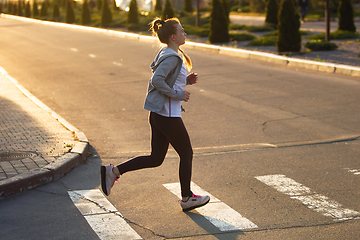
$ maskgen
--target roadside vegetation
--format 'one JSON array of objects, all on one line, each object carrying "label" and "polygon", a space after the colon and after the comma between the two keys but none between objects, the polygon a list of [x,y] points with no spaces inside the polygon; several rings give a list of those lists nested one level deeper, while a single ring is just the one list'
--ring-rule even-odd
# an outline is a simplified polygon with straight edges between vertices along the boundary
[{"label": "roadside vegetation", "polygon": [[[171,5],[171,1],[157,1],[154,12],[144,12],[138,9],[136,0],[131,0],[128,9],[120,9],[114,5],[115,1],[93,0],[84,0],[82,3],[68,0],[34,0],[32,5],[22,0],[11,1],[7,0],[0,6],[0,12],[43,20],[98,27],[131,31],[143,34],[150,34],[148,24],[156,17],[169,18],[174,16],[180,19],[187,34],[205,39],[211,43],[226,43],[247,41],[247,46],[276,46],[279,52],[295,52],[300,51],[302,40],[308,41],[304,46],[310,50],[322,50],[337,49],[336,44],[325,43],[325,34],[312,35],[311,33],[299,30],[300,26],[299,10],[292,0],[231,0],[212,0],[212,4],[206,8],[200,8],[198,22],[196,16],[196,10],[192,6],[190,0],[185,0],[183,9],[174,9]],[[353,17],[360,17],[360,11],[351,7],[355,0],[330,0],[331,18],[340,17],[339,30],[330,34],[330,39],[355,39],[360,37],[353,25]],[[232,24],[229,20],[229,14],[235,14],[265,16],[264,25],[259,26]],[[324,0],[312,0],[309,9],[306,19],[319,18],[324,18]]]}]

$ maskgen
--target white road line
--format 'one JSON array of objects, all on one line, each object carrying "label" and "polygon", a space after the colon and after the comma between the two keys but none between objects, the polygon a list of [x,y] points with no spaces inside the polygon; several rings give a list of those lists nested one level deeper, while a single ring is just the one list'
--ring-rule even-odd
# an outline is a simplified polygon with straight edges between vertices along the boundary
[{"label": "white road line", "polygon": [[259,176],[255,178],[264,183],[274,188],[278,191],[285,194],[290,196],[292,199],[296,199],[300,201],[309,208],[326,216],[331,217],[336,221],[342,221],[356,218],[360,217],[360,212],[345,208],[343,208],[341,204],[313,191],[309,188],[289,178],[284,175],[268,175],[264,176]]},{"label": "white road line", "polygon": [[96,58],[96,55],[92,54],[89,54],[89,57],[94,58]]},{"label": "white road line", "polygon": [[343,168],[349,172],[354,174],[355,175],[360,175],[360,169],[355,169],[345,168]]},{"label": "white road line", "polygon": [[74,48],[69,49],[74,52],[78,52],[78,49]]},{"label": "white road line", "polygon": [[117,66],[122,66],[122,63],[114,62],[112,63]]},{"label": "white road line", "polygon": [[[221,231],[232,231],[236,230],[253,229],[259,227],[246,218],[242,216],[237,212],[218,199],[202,189],[193,182],[191,184],[191,188],[193,192],[199,195],[206,195],[210,196],[210,202],[206,205],[202,207],[196,209],[196,211],[202,215],[215,226]],[[172,183],[170,184],[164,184],[163,186],[181,199],[180,183]]]},{"label": "white road line", "polygon": [[101,190],[84,190],[68,191],[69,196],[91,227],[101,240],[115,239],[122,240],[135,240],[142,239],[126,222],[122,217],[121,219],[121,214],[117,210],[104,196],[100,191]]}]

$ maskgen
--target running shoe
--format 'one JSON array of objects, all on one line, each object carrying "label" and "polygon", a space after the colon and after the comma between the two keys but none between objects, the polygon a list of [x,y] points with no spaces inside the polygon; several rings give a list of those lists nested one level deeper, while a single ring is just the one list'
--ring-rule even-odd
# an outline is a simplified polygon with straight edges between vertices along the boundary
[{"label": "running shoe", "polygon": [[201,207],[205,205],[210,201],[210,197],[206,195],[207,196],[203,196],[192,194],[192,196],[185,202],[181,200],[180,202],[181,208],[182,206],[183,211],[189,211],[196,208]]},{"label": "running shoe", "polygon": [[105,195],[109,196],[110,194],[111,189],[118,178],[113,172],[114,165],[111,164],[106,166],[101,166],[101,186],[103,191]]}]

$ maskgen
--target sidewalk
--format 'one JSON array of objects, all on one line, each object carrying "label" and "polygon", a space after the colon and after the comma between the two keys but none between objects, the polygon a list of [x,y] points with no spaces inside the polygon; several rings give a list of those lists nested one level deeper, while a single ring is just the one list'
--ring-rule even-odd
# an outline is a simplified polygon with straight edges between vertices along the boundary
[{"label": "sidewalk", "polygon": [[42,184],[56,180],[64,175],[77,165],[84,161],[88,150],[88,142],[84,134],[79,131],[53,112],[19,84],[1,68],[0,69],[0,165],[0,199],[35,187]]}]

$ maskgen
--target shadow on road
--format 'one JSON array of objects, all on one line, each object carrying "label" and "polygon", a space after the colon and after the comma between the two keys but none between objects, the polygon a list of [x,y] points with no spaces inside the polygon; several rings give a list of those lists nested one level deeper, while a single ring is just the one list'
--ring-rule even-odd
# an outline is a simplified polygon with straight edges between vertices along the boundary
[{"label": "shadow on road", "polygon": [[[186,212],[186,213],[196,224],[215,237],[220,240],[236,240],[241,235],[245,235],[244,231],[239,230],[221,231],[210,222],[207,218],[200,214],[195,212]],[[228,226],[231,228],[237,228],[233,226],[232,226],[228,223],[224,222],[224,225]],[[219,222],[221,220],[215,219]]]}]

